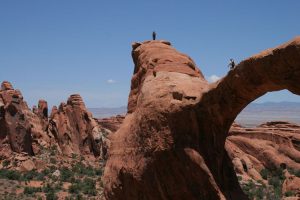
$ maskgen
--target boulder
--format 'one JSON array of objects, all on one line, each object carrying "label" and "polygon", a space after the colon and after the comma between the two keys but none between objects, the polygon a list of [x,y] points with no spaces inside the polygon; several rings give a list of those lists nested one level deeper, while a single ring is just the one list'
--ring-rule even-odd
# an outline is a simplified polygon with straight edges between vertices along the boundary
[{"label": "boulder", "polygon": [[31,160],[29,159],[21,163],[19,168],[20,168],[21,171],[31,171],[35,169],[36,169],[34,162]]}]

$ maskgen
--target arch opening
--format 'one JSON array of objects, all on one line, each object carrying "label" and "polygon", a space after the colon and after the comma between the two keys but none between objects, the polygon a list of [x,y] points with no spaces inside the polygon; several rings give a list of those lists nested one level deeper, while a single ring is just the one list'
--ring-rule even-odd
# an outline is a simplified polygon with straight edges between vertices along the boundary
[{"label": "arch opening", "polygon": [[270,92],[257,99],[253,102],[246,106],[238,115],[235,120],[236,123],[244,127],[255,127],[267,122],[276,121],[290,122],[293,123],[300,124],[300,99],[298,95],[293,94],[287,90],[283,90],[285,91]]},{"label": "arch opening", "polygon": [[267,93],[245,107],[236,118],[229,131],[225,144],[226,151],[231,160],[240,185],[244,192],[251,199],[260,199],[264,197],[268,199],[280,199],[286,196],[296,196],[298,191],[291,187],[294,180],[300,180],[300,97],[288,91],[282,91]]}]

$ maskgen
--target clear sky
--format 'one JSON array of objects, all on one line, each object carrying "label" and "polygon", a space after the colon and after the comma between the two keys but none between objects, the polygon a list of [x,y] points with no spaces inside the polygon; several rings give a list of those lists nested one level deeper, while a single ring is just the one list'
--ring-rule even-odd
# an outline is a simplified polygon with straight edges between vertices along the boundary
[{"label": "clear sky", "polygon": [[[80,93],[88,107],[111,107],[127,105],[127,100],[133,68],[133,63],[131,57],[131,42],[151,39],[152,30],[157,31],[157,38],[168,40],[180,51],[189,55],[193,58],[206,77],[216,76],[220,77],[227,73],[228,60],[232,57],[238,62],[267,48],[273,47],[287,41],[300,34],[300,1],[294,0],[245,1],[235,0],[220,1],[182,0],[135,0],[109,0],[0,0],[0,81],[8,80],[17,88],[21,90],[27,102],[31,105],[35,104],[41,98],[46,99],[51,106],[66,100],[69,95],[75,93]],[[286,92],[278,92],[265,96],[257,101],[300,101],[300,97]]]}]

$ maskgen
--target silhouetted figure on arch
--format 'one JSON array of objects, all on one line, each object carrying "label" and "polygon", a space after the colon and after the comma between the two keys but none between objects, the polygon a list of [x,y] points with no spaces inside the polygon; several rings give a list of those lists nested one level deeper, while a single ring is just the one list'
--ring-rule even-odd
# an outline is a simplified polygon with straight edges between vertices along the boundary
[{"label": "silhouetted figure on arch", "polygon": [[236,65],[233,59],[231,57],[230,62],[228,65],[230,68],[230,70],[234,69]]},{"label": "silhouetted figure on arch", "polygon": [[156,33],[157,32],[153,31],[152,36],[153,40],[156,40]]}]

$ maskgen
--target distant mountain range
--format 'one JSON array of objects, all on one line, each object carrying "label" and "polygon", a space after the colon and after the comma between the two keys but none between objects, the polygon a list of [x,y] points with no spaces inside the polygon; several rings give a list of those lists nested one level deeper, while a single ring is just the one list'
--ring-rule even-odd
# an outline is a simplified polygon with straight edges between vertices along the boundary
[{"label": "distant mountain range", "polygon": [[251,112],[260,110],[267,111],[288,111],[286,110],[298,112],[300,111],[300,102],[266,102],[264,103],[252,103],[247,106],[243,111],[246,112]]},{"label": "distant mountain range", "polygon": [[[236,122],[244,126],[256,126],[268,121],[287,121],[300,124],[300,102],[266,102],[264,103],[251,103],[240,113],[236,119]],[[100,108],[87,108],[92,113],[95,118],[105,118],[118,115],[122,115],[126,114],[127,110],[127,106],[120,106],[122,107]]]},{"label": "distant mountain range", "polygon": [[98,118],[103,118],[119,115],[126,114],[127,112],[127,108],[126,106],[122,106],[120,107],[104,108],[105,107],[101,108],[88,108],[88,109],[93,115],[93,117]]},{"label": "distant mountain range", "polygon": [[236,120],[236,122],[242,125],[247,126],[256,126],[262,123],[269,121],[287,121],[300,124],[300,102],[275,102],[267,102],[265,103],[252,103],[247,106],[238,116]]}]

